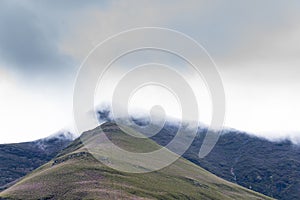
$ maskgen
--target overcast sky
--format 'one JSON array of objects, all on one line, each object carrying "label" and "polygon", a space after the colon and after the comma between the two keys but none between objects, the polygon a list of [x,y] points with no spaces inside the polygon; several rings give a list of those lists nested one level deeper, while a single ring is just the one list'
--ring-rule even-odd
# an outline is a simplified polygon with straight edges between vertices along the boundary
[{"label": "overcast sky", "polygon": [[[254,134],[273,139],[285,137],[299,138],[300,126],[300,41],[300,1],[278,1],[274,0],[240,1],[140,1],[27,1],[1,0],[0,5],[0,143],[26,141],[44,137],[64,128],[68,129],[72,128],[72,98],[73,86],[80,63],[95,45],[112,35],[131,28],[150,26],[170,28],[187,34],[204,46],[214,60],[220,72],[224,85],[226,97],[226,126],[250,132]],[[142,99],[136,98],[137,103]]]}]

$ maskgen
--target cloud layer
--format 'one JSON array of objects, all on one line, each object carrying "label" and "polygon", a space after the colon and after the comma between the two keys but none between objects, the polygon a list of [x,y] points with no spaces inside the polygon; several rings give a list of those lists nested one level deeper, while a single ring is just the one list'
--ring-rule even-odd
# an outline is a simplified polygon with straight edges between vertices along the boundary
[{"label": "cloud layer", "polygon": [[[272,138],[281,137],[289,135],[297,136],[300,129],[299,123],[300,115],[299,96],[300,84],[299,78],[300,72],[300,23],[300,1],[251,1],[247,2],[235,1],[118,1],[101,2],[97,1],[41,1],[37,2],[27,1],[8,1],[2,0],[0,4],[0,91],[5,100],[0,102],[0,111],[19,104],[32,111],[32,115],[27,115],[24,124],[28,124],[28,130],[21,140],[28,138],[39,138],[50,134],[52,130],[58,128],[55,124],[55,117],[60,115],[66,117],[66,125],[71,119],[72,91],[77,71],[83,59],[94,46],[108,37],[121,31],[136,27],[155,26],[170,28],[180,31],[194,38],[206,48],[213,58],[218,66],[223,79],[227,101],[227,115],[225,125]],[[0,140],[5,142],[16,141],[20,130],[0,127]],[[1,112],[1,119],[12,120],[4,122],[12,127],[16,122],[13,117],[19,114],[15,111]],[[36,120],[46,115],[50,116],[43,126],[36,127]],[[53,108],[51,112],[41,112],[40,100],[44,107]],[[43,95],[42,100],[35,97]],[[30,97],[28,102],[25,96]],[[53,127],[46,129],[42,127]]]}]

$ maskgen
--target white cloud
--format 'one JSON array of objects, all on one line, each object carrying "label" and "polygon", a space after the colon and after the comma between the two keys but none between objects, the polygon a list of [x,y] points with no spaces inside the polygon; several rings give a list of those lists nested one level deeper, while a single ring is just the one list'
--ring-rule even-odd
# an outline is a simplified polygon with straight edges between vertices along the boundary
[{"label": "white cloud", "polygon": [[[227,108],[226,125],[231,127],[253,132],[272,138],[289,134],[285,132],[293,132],[294,136],[300,129],[299,120],[300,84],[299,80],[300,68],[300,45],[299,4],[295,1],[290,3],[275,1],[252,1],[247,3],[238,1],[224,2],[212,1],[113,1],[107,5],[70,7],[66,4],[59,5],[55,4],[46,7],[41,3],[36,6],[30,3],[22,3],[24,7],[28,6],[30,11],[40,18],[41,24],[47,24],[43,33],[47,33],[47,37],[54,37],[56,44],[63,54],[70,56],[77,62],[73,65],[74,69],[95,45],[112,35],[131,28],[146,26],[159,26],[176,29],[194,37],[197,41],[204,45],[211,54],[219,67],[224,83],[227,100]],[[50,134],[63,127],[72,119],[71,112],[72,101],[71,94],[71,87],[63,87],[64,81],[54,86],[47,86],[49,82],[38,81],[46,84],[40,87],[32,86],[32,81],[21,82],[17,74],[10,74],[1,69],[0,92],[0,117],[1,125],[0,130],[1,142],[18,141],[35,139]],[[67,73],[59,74],[55,72],[54,82],[65,79]],[[210,105],[206,98],[203,105]],[[49,15],[48,7],[54,13]],[[275,131],[276,135],[265,133]],[[26,73],[29,80],[34,78]],[[193,83],[197,89],[198,83]],[[47,27],[52,31],[47,31]],[[191,77],[191,82],[195,81]]]},{"label": "white cloud", "polygon": [[66,104],[63,96],[56,96],[57,94],[52,93],[46,86],[38,89],[27,88],[11,76],[9,72],[2,70],[0,72],[0,119],[1,123],[0,130],[0,139],[1,143],[28,141],[45,137],[52,133],[54,133],[67,126],[71,116],[71,105]]}]

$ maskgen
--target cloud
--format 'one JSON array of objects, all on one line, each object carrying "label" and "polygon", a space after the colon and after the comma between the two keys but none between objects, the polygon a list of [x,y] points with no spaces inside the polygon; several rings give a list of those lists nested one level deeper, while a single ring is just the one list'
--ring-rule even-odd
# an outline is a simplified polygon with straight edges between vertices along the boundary
[{"label": "cloud", "polygon": [[[198,1],[91,1],[9,1],[1,0],[0,5],[0,82],[10,86],[1,86],[1,91],[4,97],[6,105],[2,103],[2,107],[7,113],[1,115],[6,124],[14,125],[14,117],[9,113],[13,113],[26,108],[16,109],[13,104],[25,105],[32,110],[30,119],[22,114],[28,125],[27,130],[34,130],[35,123],[44,113],[53,119],[62,112],[70,112],[64,109],[72,104],[70,96],[71,86],[75,78],[75,73],[82,60],[95,45],[112,35],[131,28],[146,26],[158,26],[174,29],[190,35],[205,47],[216,62],[220,70],[228,99],[227,126],[248,131],[282,130],[287,127],[291,130],[299,130],[299,108],[298,103],[300,99],[299,67],[300,41],[299,10],[300,6],[298,1],[292,1],[288,3],[281,1]],[[34,132],[53,130],[57,126],[50,123]],[[37,112],[44,106],[52,109],[45,113]],[[39,78],[39,84],[31,83],[33,78]],[[36,97],[37,94],[46,96],[47,99]],[[64,105],[55,106],[60,101],[65,101]],[[25,81],[20,81],[19,76],[26,77]],[[4,131],[11,131],[8,125]],[[37,102],[49,100],[44,104]],[[54,93],[48,91],[51,86]],[[64,99],[67,92],[68,100]],[[8,76],[8,71],[13,74]],[[9,90],[15,91],[9,94]],[[14,132],[20,132],[21,128]],[[6,119],[5,115],[11,116]],[[11,98],[7,96],[14,94]]]},{"label": "cloud", "polygon": [[228,103],[226,125],[243,130],[254,132],[264,132],[268,130],[276,130],[289,129],[289,131],[298,130],[299,109],[298,102],[300,95],[296,92],[300,89],[298,77],[299,73],[299,33],[299,15],[297,11],[300,6],[296,0],[288,4],[281,1],[254,1],[248,2],[232,1],[228,2],[216,1],[194,1],[184,2],[176,1],[171,3],[154,1],[148,2],[141,1],[130,4],[119,1],[115,1],[106,10],[90,9],[84,16],[73,28],[73,34],[62,43],[62,48],[67,52],[75,57],[83,59],[94,46],[108,37],[121,31],[142,26],[159,26],[176,29],[193,37],[206,48],[218,65],[223,79]]},{"label": "cloud", "polygon": [[45,73],[58,70],[61,68],[69,67],[70,63],[70,57],[60,52],[57,46],[57,39],[55,36],[55,31],[50,30],[47,23],[40,19],[35,13],[30,11],[29,9],[22,5],[12,4],[5,1],[1,1],[0,12],[0,43],[1,61],[6,64],[6,66],[12,67],[25,73],[33,74],[39,72]]},{"label": "cloud", "polygon": [[39,139],[47,136],[58,131],[65,127],[67,128],[71,128],[72,120],[72,106],[70,103],[70,98],[67,94],[63,94],[59,91],[53,91],[47,87],[43,87],[38,89],[34,88],[29,88],[26,86],[22,85],[18,79],[15,79],[13,74],[0,68],[0,119],[1,123],[0,130],[0,143],[17,142],[29,141]]},{"label": "cloud", "polygon": [[189,1],[188,3],[184,3],[181,1],[145,1],[114,1],[104,9],[92,8],[84,11],[82,16],[72,28],[72,35],[62,42],[62,49],[77,58],[83,59],[92,48],[96,45],[109,37],[122,31],[134,28],[152,26],[159,27],[176,28],[172,26],[173,22],[185,15],[191,16],[194,14],[200,13],[205,7],[200,6],[202,1]]}]

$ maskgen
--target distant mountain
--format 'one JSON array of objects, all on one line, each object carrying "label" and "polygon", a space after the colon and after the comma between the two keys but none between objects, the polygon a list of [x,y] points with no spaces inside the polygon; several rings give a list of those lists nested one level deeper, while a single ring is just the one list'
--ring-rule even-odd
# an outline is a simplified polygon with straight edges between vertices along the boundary
[{"label": "distant mountain", "polygon": [[[263,195],[224,180],[212,174],[189,161],[181,157],[171,165],[161,170],[157,171],[140,174],[134,174],[117,171],[102,164],[91,155],[82,143],[79,137],[65,149],[56,157],[41,167],[35,170],[16,183],[16,184],[0,193],[0,198],[9,199],[145,199],[218,199],[222,200],[227,199],[272,199]],[[149,152],[157,149],[161,147],[150,139],[134,138],[122,132],[116,124],[112,123],[104,123],[101,128],[113,143],[117,143],[119,147],[136,152]],[[81,137],[88,141],[87,145],[94,147],[94,143],[101,134],[99,127],[93,130],[83,133]],[[119,163],[139,169],[143,165],[136,165],[129,162],[123,163],[122,158],[115,158],[112,160],[106,157],[106,162],[114,162]]]},{"label": "distant mountain", "polygon": [[70,132],[63,131],[50,136],[46,138],[30,142],[19,143],[9,144],[0,144],[0,191],[6,188],[12,184],[17,180],[38,167],[44,164],[50,160],[55,156],[73,140],[73,136]]}]

